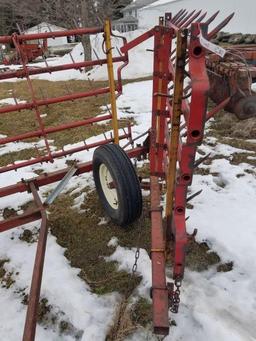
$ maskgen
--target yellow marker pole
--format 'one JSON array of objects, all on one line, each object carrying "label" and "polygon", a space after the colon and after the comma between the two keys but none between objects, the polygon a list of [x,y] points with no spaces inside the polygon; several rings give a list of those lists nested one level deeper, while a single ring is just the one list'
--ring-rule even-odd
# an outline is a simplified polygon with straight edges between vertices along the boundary
[{"label": "yellow marker pole", "polygon": [[171,127],[171,137],[168,150],[169,152],[169,161],[167,175],[167,183],[166,206],[166,213],[167,223],[171,222],[172,213],[174,201],[174,189],[176,178],[176,169],[178,149],[180,133],[180,122],[182,111],[183,84],[184,80],[184,75],[186,55],[187,41],[187,30],[182,31],[180,30],[177,34],[177,50],[175,75],[174,86],[174,92],[172,106],[173,109]]},{"label": "yellow marker pole", "polygon": [[112,116],[112,125],[114,133],[114,143],[119,144],[118,126],[117,111],[116,101],[115,86],[114,74],[113,65],[112,46],[111,43],[111,31],[110,20],[106,20],[105,23],[104,28],[105,40],[105,44],[107,55],[107,62],[108,74],[110,93],[111,108]]}]

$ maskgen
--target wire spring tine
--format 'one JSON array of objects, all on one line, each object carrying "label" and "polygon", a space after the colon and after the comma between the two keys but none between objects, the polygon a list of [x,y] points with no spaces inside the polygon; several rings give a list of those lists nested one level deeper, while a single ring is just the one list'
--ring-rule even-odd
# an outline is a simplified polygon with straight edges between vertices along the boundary
[{"label": "wire spring tine", "polygon": [[[18,103],[14,89],[12,93],[15,104],[18,105]],[[19,109],[19,111],[20,111],[20,110]]]},{"label": "wire spring tine", "polygon": [[187,203],[202,193],[203,190],[199,190],[199,191],[193,194],[187,198]]},{"label": "wire spring tine", "polygon": [[22,31],[18,23],[16,23],[16,26],[19,32],[19,34],[22,34]]},{"label": "wire spring tine", "polygon": [[121,56],[122,58],[122,54],[119,48],[117,46],[116,49],[120,57]]},{"label": "wire spring tine", "polygon": [[87,151],[89,151],[88,145],[87,144],[85,139],[84,141],[83,141]]},{"label": "wire spring tine", "polygon": [[[49,65],[45,56],[46,55],[43,55],[43,59],[45,64],[48,69]],[[47,71],[51,74],[53,72],[49,71]]]},{"label": "wire spring tine", "polygon": [[75,60],[74,59],[71,52],[69,52],[69,55],[71,59],[73,64],[75,64]]},{"label": "wire spring tine", "polygon": [[105,107],[107,112],[112,116],[112,113],[108,105],[106,103]]},{"label": "wire spring tine", "polygon": [[76,20],[75,19],[74,17],[72,21],[74,25],[74,26],[75,29],[79,28],[79,27]]},{"label": "wire spring tine", "polygon": [[196,168],[206,160],[210,157],[211,153],[208,153],[207,155],[201,158],[195,162],[193,168]]},{"label": "wire spring tine", "polygon": [[95,49],[93,47],[93,51],[95,55],[97,60],[101,60],[100,59]]}]

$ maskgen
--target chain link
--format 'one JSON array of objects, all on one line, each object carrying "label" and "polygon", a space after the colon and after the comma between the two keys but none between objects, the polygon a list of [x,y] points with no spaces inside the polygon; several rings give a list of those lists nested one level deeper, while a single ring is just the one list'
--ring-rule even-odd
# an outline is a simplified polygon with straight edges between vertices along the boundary
[{"label": "chain link", "polygon": [[170,308],[171,312],[177,314],[178,312],[180,300],[180,290],[182,282],[180,279],[176,279],[174,283],[176,290],[173,291],[171,299],[171,306]]},{"label": "chain link", "polygon": [[135,261],[132,268],[132,273],[134,276],[137,271],[137,263],[140,256],[140,249],[137,245],[137,248],[135,254]]}]

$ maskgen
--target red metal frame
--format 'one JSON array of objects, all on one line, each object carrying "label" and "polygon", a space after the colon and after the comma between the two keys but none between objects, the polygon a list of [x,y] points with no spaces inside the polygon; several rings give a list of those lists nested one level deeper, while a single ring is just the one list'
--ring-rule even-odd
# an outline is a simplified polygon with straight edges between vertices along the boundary
[{"label": "red metal frame", "polygon": [[[160,18],[160,25],[142,35],[123,47],[120,51],[125,52],[154,35],[154,61],[153,84],[152,121],[150,132],[150,144],[149,148],[150,168],[151,215],[152,237],[152,247],[151,251],[152,269],[153,324],[155,333],[167,335],[169,331],[169,320],[168,311],[175,298],[175,284],[179,288],[184,275],[185,259],[185,248],[187,243],[186,222],[185,214],[188,186],[192,183],[193,172],[196,165],[195,158],[197,146],[202,142],[205,122],[225,106],[229,98],[224,101],[211,111],[207,113],[207,103],[209,84],[205,63],[205,52],[199,41],[199,35],[201,31],[208,39],[212,38],[230,21],[234,14],[230,15],[207,35],[207,26],[215,19],[219,12],[214,13],[204,24],[198,24],[205,18],[206,13],[199,18],[196,23],[191,24],[200,13],[187,13],[181,11],[172,19],[171,13],[166,13],[165,18]],[[180,129],[186,129],[185,133],[180,133],[180,142],[178,146],[178,161],[179,165],[174,194],[174,203],[172,221],[163,223],[162,209],[160,199],[160,191],[162,180],[166,180],[166,171],[168,164],[168,144],[170,136],[168,127],[172,117],[172,104],[170,100],[172,96],[173,85],[169,85],[175,78],[175,57],[170,58],[175,52],[177,48],[172,48],[173,39],[181,28],[190,27],[190,43],[187,54],[187,61],[191,83],[185,90],[191,90],[191,99],[190,104],[185,97],[182,101],[182,105],[185,122]],[[171,235],[174,242],[174,254],[173,275],[174,283],[167,283],[165,269],[167,253],[170,241]],[[182,137],[186,137],[186,141],[182,143]]]},{"label": "red metal frame", "polygon": [[[165,17],[160,19],[160,24],[129,43],[123,38],[122,56],[113,59],[113,63],[123,62],[118,71],[118,82],[116,88],[117,96],[122,92],[121,71],[128,62],[128,51],[152,36],[154,37],[154,58],[152,112],[152,123],[149,135],[149,145],[134,148],[127,152],[129,157],[138,157],[149,152],[150,166],[151,213],[152,229],[152,247],[151,251],[152,269],[153,324],[155,333],[167,335],[169,331],[169,309],[175,298],[175,285],[179,287],[184,275],[185,249],[187,238],[185,219],[185,211],[187,199],[187,190],[192,181],[197,146],[202,142],[205,121],[226,105],[224,101],[207,114],[207,102],[209,86],[205,63],[205,52],[200,43],[198,35],[201,31],[207,37],[207,24],[211,23],[219,13],[217,12],[208,19],[206,24],[199,24],[205,17],[207,13],[194,12],[188,13],[182,10],[173,17],[168,12]],[[91,118],[75,122],[71,122],[54,127],[45,127],[40,114],[40,107],[57,103],[109,93],[111,88],[103,88],[90,91],[67,95],[55,98],[37,99],[30,76],[41,73],[72,69],[79,69],[87,66],[102,65],[107,63],[107,59],[82,62],[50,67],[46,64],[44,68],[38,70],[27,67],[27,60],[20,47],[21,42],[37,39],[44,39],[52,37],[85,34],[95,34],[103,32],[102,28],[80,29],[62,32],[55,32],[27,35],[16,35],[0,37],[0,43],[13,42],[22,59],[23,69],[16,71],[8,71],[0,75],[0,79],[19,78],[26,77],[33,100],[29,103],[0,108],[0,114],[4,114],[18,110],[30,109],[34,111],[39,128],[29,132],[0,139],[0,145],[33,137],[44,137],[47,152],[46,156],[37,156],[33,159],[0,167],[0,173],[5,172],[34,164],[40,162],[52,162],[55,158],[96,147],[102,144],[113,142],[113,137],[92,144],[51,153],[48,142],[48,134],[90,124],[112,118],[111,114],[98,118]],[[163,221],[160,193],[162,182],[167,180],[167,170],[169,162],[168,151],[170,136],[169,129],[172,118],[173,110],[171,99],[173,95],[173,82],[175,78],[175,58],[170,58],[175,52],[173,40],[179,31],[190,26],[190,43],[187,52],[188,73],[192,83],[184,91],[184,97],[181,101],[185,122],[180,128],[185,129],[185,133],[181,132],[178,148],[178,160],[179,166],[175,184],[173,213],[171,221]],[[39,298],[47,230],[43,207],[35,189],[62,179],[69,169],[64,169],[59,171],[41,176],[6,187],[0,189],[0,197],[26,191],[31,191],[35,199],[37,208],[20,216],[0,222],[0,232],[42,218],[40,238],[35,265],[27,318],[24,335],[24,340],[33,340],[35,335],[35,314]],[[173,283],[166,283],[166,257],[171,235],[174,241]],[[92,163],[88,162],[77,165],[76,175],[92,170]],[[221,23],[208,35],[211,39],[233,17],[231,15]],[[130,129],[118,138],[126,138],[131,139],[131,132]],[[191,91],[191,102],[186,98],[188,89]],[[191,23],[197,18],[197,23]]]}]

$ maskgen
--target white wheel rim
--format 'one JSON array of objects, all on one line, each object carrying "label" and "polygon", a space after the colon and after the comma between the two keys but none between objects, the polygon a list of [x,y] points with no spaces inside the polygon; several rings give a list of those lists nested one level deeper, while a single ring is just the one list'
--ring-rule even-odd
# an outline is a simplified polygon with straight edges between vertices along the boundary
[{"label": "white wheel rim", "polygon": [[114,186],[114,182],[112,177],[108,169],[104,163],[102,163],[99,168],[99,176],[102,189],[107,201],[108,201],[109,205],[114,209],[118,209],[119,204],[118,199],[117,191],[115,187],[112,186]]}]

